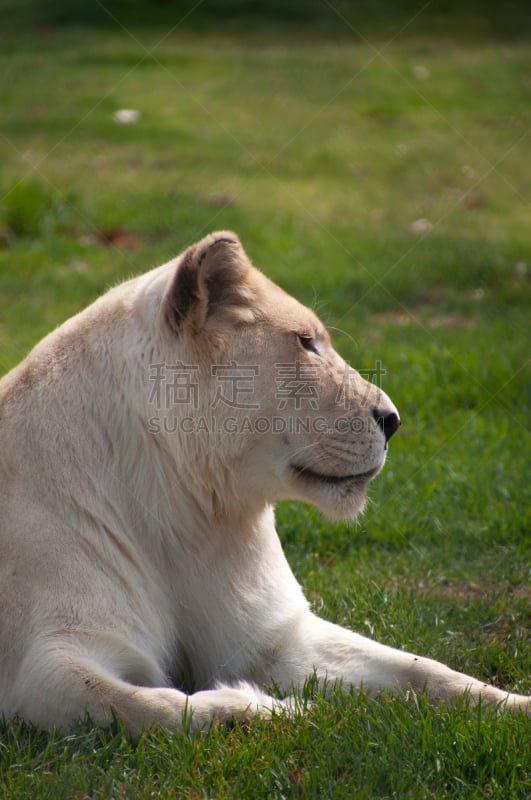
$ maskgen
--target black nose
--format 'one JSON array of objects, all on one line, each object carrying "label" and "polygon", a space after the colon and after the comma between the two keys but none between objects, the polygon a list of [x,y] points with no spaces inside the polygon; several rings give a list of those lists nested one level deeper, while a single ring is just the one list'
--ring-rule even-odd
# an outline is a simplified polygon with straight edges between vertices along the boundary
[{"label": "black nose", "polygon": [[393,412],[389,412],[378,408],[373,408],[373,416],[376,422],[384,434],[387,442],[398,429],[400,425],[400,419],[397,413]]}]

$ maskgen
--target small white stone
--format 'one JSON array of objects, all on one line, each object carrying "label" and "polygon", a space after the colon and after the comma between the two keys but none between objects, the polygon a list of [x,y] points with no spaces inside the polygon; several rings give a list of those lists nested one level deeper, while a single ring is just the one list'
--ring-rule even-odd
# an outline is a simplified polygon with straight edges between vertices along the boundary
[{"label": "small white stone", "polygon": [[410,226],[410,230],[414,233],[422,233],[430,230],[434,227],[430,220],[423,218],[413,221]]},{"label": "small white stone", "polygon": [[140,117],[140,111],[133,109],[120,109],[114,113],[113,117],[115,122],[119,124],[126,125],[130,125],[135,124],[139,121]]}]

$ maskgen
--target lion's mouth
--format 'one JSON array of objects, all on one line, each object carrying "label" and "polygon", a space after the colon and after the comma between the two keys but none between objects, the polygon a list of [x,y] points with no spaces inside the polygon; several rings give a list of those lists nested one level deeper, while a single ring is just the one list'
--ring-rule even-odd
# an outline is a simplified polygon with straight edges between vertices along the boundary
[{"label": "lion's mouth", "polygon": [[362,473],[343,475],[341,476],[318,473],[306,467],[291,463],[291,467],[297,475],[299,477],[309,481],[316,481],[333,485],[342,485],[350,482],[365,483],[369,481],[379,473],[379,467]]}]

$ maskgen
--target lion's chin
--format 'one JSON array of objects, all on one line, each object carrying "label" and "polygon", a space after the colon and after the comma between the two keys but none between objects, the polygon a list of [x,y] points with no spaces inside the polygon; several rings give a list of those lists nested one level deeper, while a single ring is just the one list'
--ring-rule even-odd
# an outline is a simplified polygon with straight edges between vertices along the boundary
[{"label": "lion's chin", "polygon": [[312,505],[320,511],[325,517],[335,520],[353,520],[364,510],[367,499],[368,480],[363,482],[358,480],[344,483],[340,485],[324,482],[303,482],[295,481],[294,491],[290,492],[291,499],[297,499]]},{"label": "lion's chin", "polygon": [[321,474],[308,468],[295,464],[291,464],[292,483],[295,489],[297,498],[313,504],[326,517],[337,520],[351,520],[358,516],[365,508],[367,497],[367,489],[370,482],[380,471],[383,464],[364,472],[340,475]]},{"label": "lion's chin", "polygon": [[335,496],[332,494],[328,497],[314,497],[311,502],[316,506],[323,515],[332,520],[352,520],[362,513],[365,507],[367,499],[366,491],[366,487],[359,486],[354,490],[345,495]]}]

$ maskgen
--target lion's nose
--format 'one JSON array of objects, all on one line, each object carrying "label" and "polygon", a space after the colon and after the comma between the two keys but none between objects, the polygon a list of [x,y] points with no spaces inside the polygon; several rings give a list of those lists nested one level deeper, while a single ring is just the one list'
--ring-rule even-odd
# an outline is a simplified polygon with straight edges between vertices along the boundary
[{"label": "lion's nose", "polygon": [[375,407],[373,410],[373,416],[376,422],[381,429],[385,436],[386,442],[390,439],[393,434],[397,431],[400,425],[400,419],[398,415],[395,411],[387,411],[383,409]]}]

